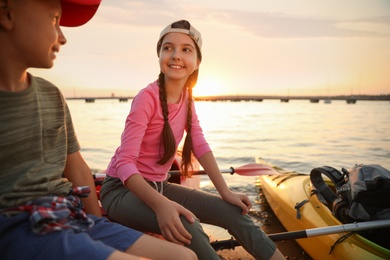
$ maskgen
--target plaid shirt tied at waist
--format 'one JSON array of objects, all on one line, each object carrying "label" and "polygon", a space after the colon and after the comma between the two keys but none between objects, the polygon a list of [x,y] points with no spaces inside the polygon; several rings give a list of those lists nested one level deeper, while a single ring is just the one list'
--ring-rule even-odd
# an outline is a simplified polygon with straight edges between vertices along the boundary
[{"label": "plaid shirt tied at waist", "polygon": [[91,190],[89,186],[84,186],[71,188],[67,197],[51,195],[40,197],[28,202],[24,205],[9,209],[9,211],[25,211],[31,214],[29,218],[33,232],[41,235],[66,229],[72,229],[78,232],[87,230],[93,226],[95,222],[83,211],[83,204],[80,198],[86,197],[90,194]]}]

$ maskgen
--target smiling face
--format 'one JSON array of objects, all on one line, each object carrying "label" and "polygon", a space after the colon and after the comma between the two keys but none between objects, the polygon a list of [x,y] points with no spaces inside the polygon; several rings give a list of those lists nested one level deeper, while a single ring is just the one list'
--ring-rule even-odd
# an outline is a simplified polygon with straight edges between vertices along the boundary
[{"label": "smiling face", "polygon": [[200,60],[198,59],[198,55],[197,50],[193,41],[188,35],[181,33],[175,33],[170,33],[165,36],[162,42],[159,55],[159,62],[161,71],[164,73],[166,82],[173,81],[180,81],[184,83],[187,79],[193,72],[199,68]]},{"label": "smiling face", "polygon": [[12,34],[14,45],[15,54],[17,54],[22,66],[41,68],[49,68],[53,66],[53,60],[56,58],[55,53],[59,51],[61,45],[65,44],[66,40],[59,26],[59,21],[61,14],[61,7],[60,0],[24,0],[22,1],[10,1],[10,6],[13,16],[13,23]]}]

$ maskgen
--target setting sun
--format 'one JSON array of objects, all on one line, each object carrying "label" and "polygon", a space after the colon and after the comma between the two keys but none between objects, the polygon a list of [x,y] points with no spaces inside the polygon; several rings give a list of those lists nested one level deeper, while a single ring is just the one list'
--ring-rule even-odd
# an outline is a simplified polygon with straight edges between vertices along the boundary
[{"label": "setting sun", "polygon": [[221,93],[226,93],[226,88],[227,88],[223,81],[220,80],[215,78],[208,77],[204,78],[200,76],[196,85],[193,90],[193,95],[196,96],[215,96],[223,94]]}]

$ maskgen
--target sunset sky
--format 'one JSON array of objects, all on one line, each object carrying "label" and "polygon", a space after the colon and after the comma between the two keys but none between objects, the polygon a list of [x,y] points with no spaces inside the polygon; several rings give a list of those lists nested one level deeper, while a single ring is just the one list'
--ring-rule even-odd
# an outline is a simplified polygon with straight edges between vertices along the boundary
[{"label": "sunset sky", "polygon": [[53,82],[62,90],[66,97],[81,96],[133,96],[142,88],[156,79],[159,72],[156,44],[161,30],[171,22],[182,19],[188,19],[203,35],[203,59],[200,69],[200,77],[194,91],[195,95],[315,95],[390,94],[390,0],[328,0],[324,1],[304,0],[267,1],[263,0],[201,0],[197,1],[181,0],[158,0],[142,1],[120,0],[103,0],[97,14],[87,25],[77,28],[62,28],[68,41],[62,48],[55,61],[54,69],[48,70],[29,69],[35,75],[45,77]]}]

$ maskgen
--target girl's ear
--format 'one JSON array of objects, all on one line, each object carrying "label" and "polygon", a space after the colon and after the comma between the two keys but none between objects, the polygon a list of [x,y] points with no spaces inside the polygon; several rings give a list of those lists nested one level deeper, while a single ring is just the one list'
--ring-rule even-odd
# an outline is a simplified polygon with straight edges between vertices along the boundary
[{"label": "girl's ear", "polygon": [[13,16],[12,11],[9,7],[9,4],[7,0],[4,0],[0,1],[0,27],[6,30],[10,30],[12,28],[13,24]]},{"label": "girl's ear", "polygon": [[197,62],[195,70],[198,70],[201,62],[201,60],[197,59]]}]

